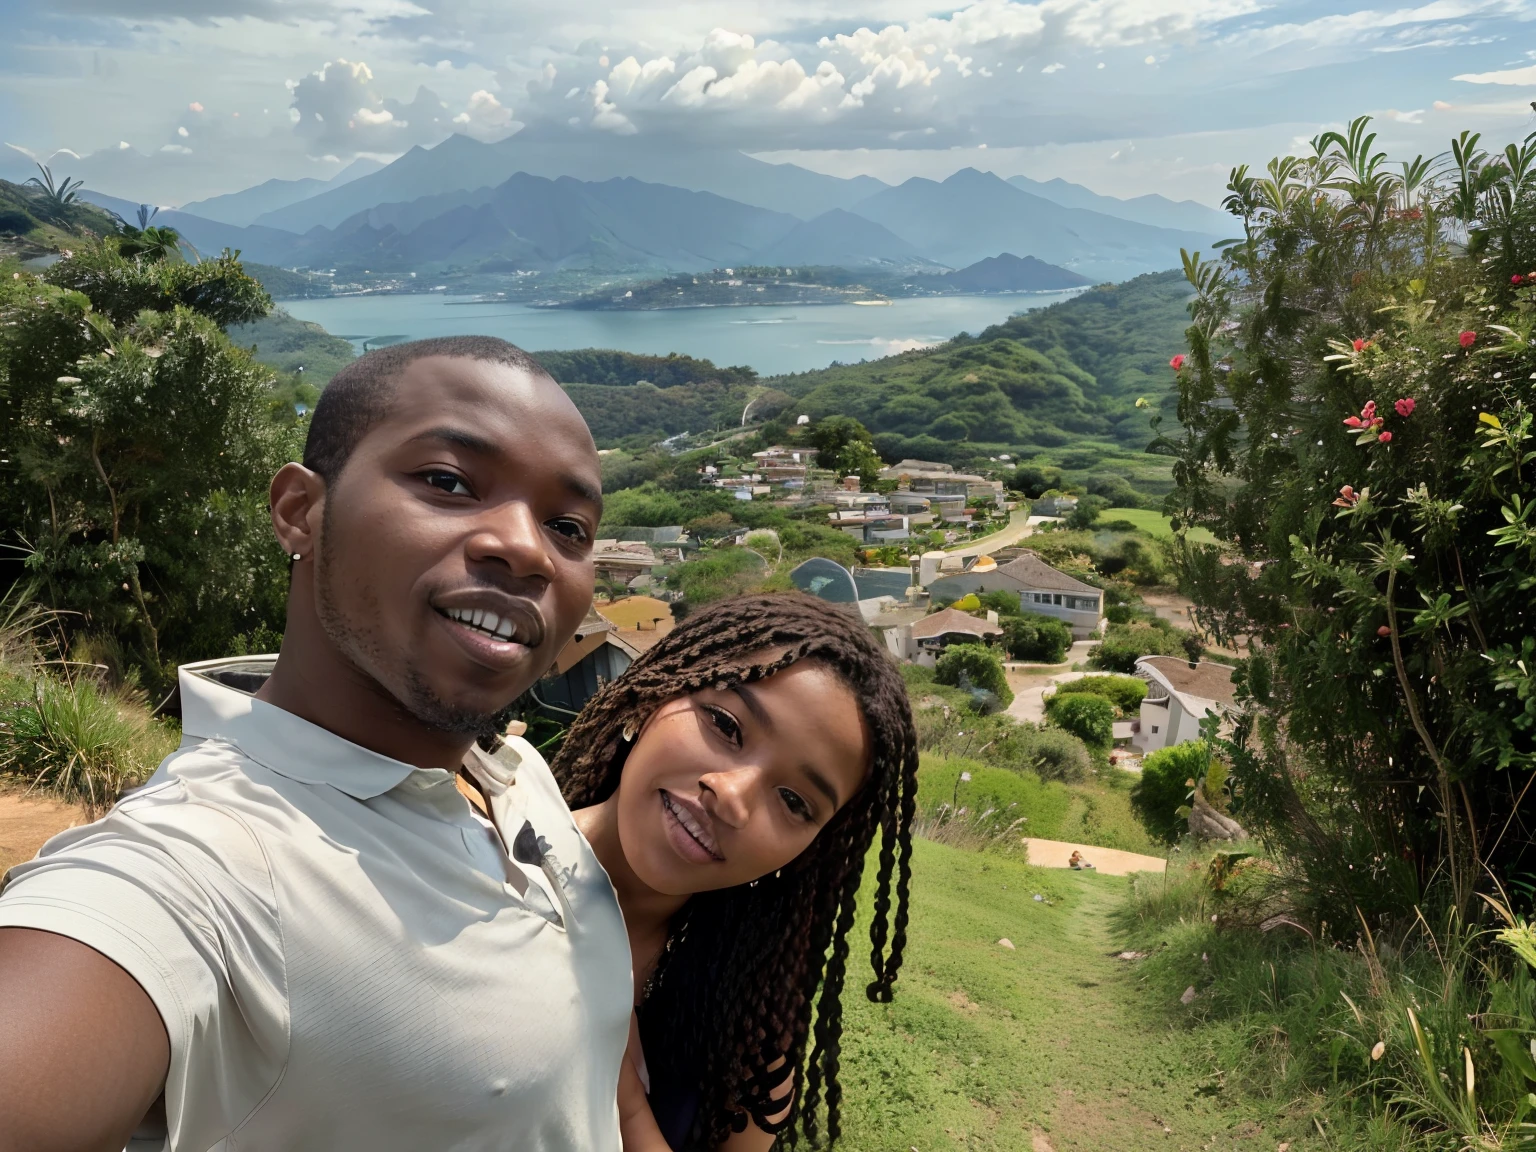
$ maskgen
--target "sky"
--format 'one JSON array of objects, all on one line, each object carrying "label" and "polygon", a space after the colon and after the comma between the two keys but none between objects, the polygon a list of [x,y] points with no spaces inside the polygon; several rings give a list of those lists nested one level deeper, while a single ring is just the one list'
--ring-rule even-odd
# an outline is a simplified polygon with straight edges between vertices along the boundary
[{"label": "sky", "polygon": [[360,156],[383,161],[458,131],[491,142],[530,128],[581,135],[599,150],[614,135],[645,135],[661,153],[729,148],[842,176],[942,178],[965,166],[1045,180],[1059,176],[1113,196],[1159,194],[1217,205],[1232,166],[1305,150],[1315,134],[1369,113],[1393,157],[1438,154],[1464,128],[1501,147],[1536,130],[1536,0],[1448,0],[1372,5],[1341,0],[984,0],[960,7],[909,0],[613,0],[47,0],[0,0],[0,176],[24,179],[36,159],[105,193],[172,206],[272,179],[331,178]]}]

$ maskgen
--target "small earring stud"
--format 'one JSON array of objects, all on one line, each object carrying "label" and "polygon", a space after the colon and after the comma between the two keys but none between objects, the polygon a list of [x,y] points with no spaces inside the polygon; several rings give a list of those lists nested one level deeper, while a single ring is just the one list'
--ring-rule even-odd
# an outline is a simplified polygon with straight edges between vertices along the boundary
[{"label": "small earring stud", "polygon": [[625,742],[629,742],[633,740],[636,732],[633,722],[626,722],[622,731],[622,737]]},{"label": "small earring stud", "polygon": [[301,553],[295,552],[291,555],[291,559],[296,562],[300,561],[302,557]]}]

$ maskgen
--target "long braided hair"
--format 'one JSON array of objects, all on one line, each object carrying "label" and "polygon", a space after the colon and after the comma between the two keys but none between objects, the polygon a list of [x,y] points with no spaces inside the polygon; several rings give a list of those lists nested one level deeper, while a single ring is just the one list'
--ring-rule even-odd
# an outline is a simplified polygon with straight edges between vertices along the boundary
[{"label": "long braided hair", "polygon": [[711,687],[723,689],[764,679],[798,662],[812,661],[837,674],[860,704],[872,742],[870,773],[862,787],[791,864],[754,884],[695,894],[673,919],[660,960],[643,993],[642,1014],[649,1035],[661,1040],[645,1057],[653,1071],[700,1091],[700,1103],[686,1147],[713,1150],[742,1122],[744,1109],[759,1117],[783,1111],[766,1085],[780,1081],[766,1066],[783,1056],[797,1084],[781,1141],[817,1143],[823,1109],[828,1144],[840,1136],[841,997],[864,862],[878,829],[880,846],[871,930],[873,979],[865,990],[873,1002],[890,1001],[905,945],[918,755],[915,732],[903,681],[894,662],[866,627],[844,609],[804,594],[750,594],[716,604],[684,620],[592,699],[568,733],[552,767],[572,809],[600,803],[616,790],[630,743],[620,739],[626,723],[636,730],[664,702]]}]

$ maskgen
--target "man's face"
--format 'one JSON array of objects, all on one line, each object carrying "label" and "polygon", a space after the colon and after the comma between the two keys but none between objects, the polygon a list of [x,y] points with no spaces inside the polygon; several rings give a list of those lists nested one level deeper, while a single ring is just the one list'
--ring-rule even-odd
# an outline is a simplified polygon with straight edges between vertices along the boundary
[{"label": "man's face", "polygon": [[501,364],[454,357],[426,357],[412,362],[394,382],[388,417],[369,429],[326,494],[316,565],[316,604],[324,633],[345,658],[433,728],[475,734],[546,671],[587,613],[593,593],[592,543],[601,514],[599,462],[587,426],[562,390],[549,379]]}]

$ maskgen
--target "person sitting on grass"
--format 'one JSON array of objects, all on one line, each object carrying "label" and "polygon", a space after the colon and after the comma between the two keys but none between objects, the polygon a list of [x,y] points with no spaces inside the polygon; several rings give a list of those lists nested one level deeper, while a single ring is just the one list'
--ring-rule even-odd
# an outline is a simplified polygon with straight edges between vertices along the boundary
[{"label": "person sitting on grass", "polygon": [[750,595],[714,605],[680,623],[590,702],[567,735],[552,767],[582,829],[615,885],[631,941],[637,1023],[619,1089],[624,1152],[766,1152],[786,1128],[816,1144],[824,1109],[826,1139],[839,1137],[841,1004],[857,895],[871,842],[881,836],[872,907],[870,1000],[890,1001],[904,949],[918,755],[912,716],[899,669],[859,620],[818,599],[796,593]]}]

